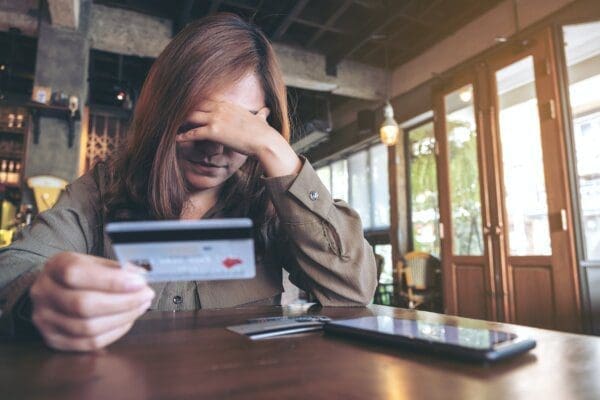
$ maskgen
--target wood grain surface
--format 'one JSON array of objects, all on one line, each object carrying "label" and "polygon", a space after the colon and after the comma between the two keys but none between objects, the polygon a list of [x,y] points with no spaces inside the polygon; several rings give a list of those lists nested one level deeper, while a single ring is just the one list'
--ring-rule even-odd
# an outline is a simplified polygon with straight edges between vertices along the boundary
[{"label": "wood grain surface", "polygon": [[3,340],[0,344],[0,398],[6,400],[31,398],[40,399],[215,399],[230,398],[362,399],[600,399],[600,338],[468,319],[381,306],[370,306],[365,308],[312,308],[310,312],[340,318],[374,315],[399,316],[413,318],[417,315],[430,321],[458,323],[468,326],[501,329],[532,337],[538,342],[538,347],[528,354],[497,364],[477,364],[413,352],[388,346],[325,335],[319,332],[259,341],[253,341],[226,330],[227,326],[243,323],[249,318],[287,314],[295,310],[281,307],[258,307],[171,313],[149,313],[135,325],[130,333],[104,351],[92,354],[61,353],[49,349],[37,340]]}]

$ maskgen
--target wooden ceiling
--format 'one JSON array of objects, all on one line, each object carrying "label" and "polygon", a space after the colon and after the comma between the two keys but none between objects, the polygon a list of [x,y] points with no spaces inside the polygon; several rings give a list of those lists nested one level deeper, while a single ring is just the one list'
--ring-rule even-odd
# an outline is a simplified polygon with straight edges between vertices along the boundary
[{"label": "wooden ceiling", "polygon": [[[94,0],[95,3],[125,9],[172,20],[175,33],[192,20],[221,11],[236,13],[258,25],[272,41],[284,43],[324,54],[327,58],[329,67],[335,67],[341,60],[349,59],[380,67],[395,67],[415,57],[432,45],[499,3],[502,0],[169,0]],[[117,88],[125,87],[137,94],[153,60],[92,50],[90,60],[90,104],[114,105],[114,93]],[[0,32],[0,63],[10,67],[0,72],[0,87],[3,91],[31,93],[37,40],[14,33]],[[341,96],[291,88],[290,93],[292,105],[301,117],[299,122],[308,119],[301,116],[312,114],[312,109],[323,104],[323,94],[330,108],[334,110],[349,99]]]},{"label": "wooden ceiling", "polygon": [[173,1],[151,0],[95,0],[95,3],[128,9],[173,20],[175,32],[191,20],[220,11],[232,12],[250,19],[260,27],[272,41],[285,43],[326,54],[329,65],[335,65],[343,59],[350,59],[381,67],[386,67],[386,49],[388,67],[395,67],[413,58],[435,43],[494,6],[502,0],[179,0]]}]

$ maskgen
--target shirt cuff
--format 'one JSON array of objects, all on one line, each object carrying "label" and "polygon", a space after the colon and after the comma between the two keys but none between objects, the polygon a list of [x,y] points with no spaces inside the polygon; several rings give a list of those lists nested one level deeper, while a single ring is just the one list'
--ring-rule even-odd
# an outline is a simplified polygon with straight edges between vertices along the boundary
[{"label": "shirt cuff", "polygon": [[279,219],[285,223],[290,223],[307,222],[306,209],[310,211],[323,219],[327,219],[333,203],[331,195],[320,179],[310,163],[306,158],[300,156],[302,162],[302,166],[298,174],[289,175],[278,177],[262,178],[278,213]]},{"label": "shirt cuff", "polygon": [[41,272],[43,265],[38,265],[20,276],[4,288],[0,293],[0,336],[14,336],[16,332],[16,327],[20,325],[30,323],[30,303],[28,298],[28,292],[33,283]]}]

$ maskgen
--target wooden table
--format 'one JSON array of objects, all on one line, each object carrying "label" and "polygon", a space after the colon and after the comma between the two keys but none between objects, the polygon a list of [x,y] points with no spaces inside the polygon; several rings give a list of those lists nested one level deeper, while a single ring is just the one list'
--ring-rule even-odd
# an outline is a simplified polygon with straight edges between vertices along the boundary
[{"label": "wooden table", "polygon": [[495,365],[473,364],[342,338],[326,336],[319,332],[261,341],[253,341],[226,330],[226,326],[242,323],[249,317],[279,315],[290,310],[277,307],[244,308],[173,313],[150,313],[137,323],[128,335],[99,354],[68,354],[51,351],[38,341],[0,341],[0,398],[8,400],[26,398],[46,399],[180,399],[184,398],[319,399],[542,399],[600,399],[600,338],[472,320],[381,306],[371,306],[366,308],[325,308],[316,312],[336,318],[375,315],[414,317],[417,313],[431,321],[455,322],[459,320],[469,326],[501,329],[534,337],[539,346],[527,355]]}]

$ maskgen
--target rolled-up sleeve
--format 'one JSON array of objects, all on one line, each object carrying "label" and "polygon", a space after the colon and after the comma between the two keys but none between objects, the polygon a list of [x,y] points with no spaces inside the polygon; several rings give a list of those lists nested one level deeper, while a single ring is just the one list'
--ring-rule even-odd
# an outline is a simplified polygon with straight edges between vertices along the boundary
[{"label": "rolled-up sleeve", "polygon": [[303,165],[298,174],[271,178],[263,178],[270,195],[284,233],[288,239],[283,244],[289,248],[278,251],[283,255],[285,268],[290,272],[290,280],[298,286],[312,293],[322,305],[365,305],[371,302],[377,284],[375,258],[371,247],[364,237],[360,217],[348,204],[340,200],[333,200],[330,193],[322,183],[311,165],[306,159],[302,159]]},{"label": "rolled-up sleeve", "polygon": [[0,335],[14,335],[15,324],[27,317],[21,314],[27,304],[26,294],[41,271],[47,259],[60,252],[67,251],[83,253],[93,253],[97,240],[98,214],[98,186],[89,173],[68,186],[55,206],[51,209],[38,215],[29,227],[25,227],[21,237],[8,247],[0,250]]}]

